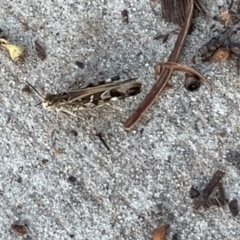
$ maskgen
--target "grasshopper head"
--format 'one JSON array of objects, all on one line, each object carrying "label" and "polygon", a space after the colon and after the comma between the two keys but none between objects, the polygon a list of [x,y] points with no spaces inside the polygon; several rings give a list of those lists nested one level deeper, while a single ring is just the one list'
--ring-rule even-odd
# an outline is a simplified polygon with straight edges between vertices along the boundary
[{"label": "grasshopper head", "polygon": [[42,101],[42,104],[43,108],[47,110],[48,111],[54,111],[55,107],[54,104],[53,104],[45,99]]}]

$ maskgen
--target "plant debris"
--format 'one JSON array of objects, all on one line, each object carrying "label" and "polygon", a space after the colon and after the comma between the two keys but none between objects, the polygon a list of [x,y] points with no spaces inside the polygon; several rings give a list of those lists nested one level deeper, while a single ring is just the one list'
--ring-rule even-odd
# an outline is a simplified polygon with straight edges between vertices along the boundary
[{"label": "plant debris", "polygon": [[22,22],[21,20],[22,27],[24,31],[28,31],[30,29],[27,22]]},{"label": "plant debris", "polygon": [[209,197],[213,190],[218,184],[222,178],[225,173],[225,172],[218,170],[214,173],[214,174],[210,181],[209,181],[207,185],[203,190],[202,192],[203,192],[204,197]]},{"label": "plant debris", "polygon": [[167,233],[170,226],[169,224],[166,224],[162,226],[155,229],[154,229],[152,234],[153,240],[165,240],[166,238]]},{"label": "plant debris", "polygon": [[224,202],[226,198],[223,189],[220,189],[221,193],[219,198],[209,198],[215,187],[219,186],[219,182],[220,182],[222,178],[225,173],[219,170],[217,170],[214,174],[213,176],[206,186],[202,191],[197,191],[196,189],[192,188],[191,188],[190,192],[190,196],[194,199],[193,202],[193,207],[196,209],[200,208],[201,206],[208,207],[212,206],[213,205],[221,205],[218,203],[224,203]]},{"label": "plant debris", "polygon": [[26,48],[24,48],[24,47],[12,44],[10,42],[3,38],[0,38],[0,46],[1,46],[8,50],[9,53],[11,58],[14,62],[23,62],[24,58],[25,59],[27,51],[26,52]]},{"label": "plant debris", "polygon": [[239,214],[238,203],[237,199],[232,199],[229,203],[229,208],[232,215],[233,216],[235,217],[236,216]]},{"label": "plant debris", "polygon": [[78,132],[77,131],[72,129],[70,132],[73,136],[77,137],[78,136]]},{"label": "plant debris", "polygon": [[156,68],[158,72],[161,72],[161,68],[162,66],[174,70],[182,71],[195,76],[200,80],[205,83],[206,83],[210,91],[212,91],[211,85],[209,81],[202,75],[198,72],[192,68],[182,65],[178,64],[174,62],[159,62]]},{"label": "plant debris", "polygon": [[28,94],[32,93],[32,91],[29,85],[25,85],[22,89],[22,92],[28,93]]},{"label": "plant debris", "polygon": [[198,190],[193,187],[191,187],[190,192],[190,198],[192,199],[198,197],[200,194]]},{"label": "plant debris", "polygon": [[28,230],[26,226],[22,224],[16,222],[12,224],[11,225],[12,230],[20,234],[20,235],[24,235],[28,233]]},{"label": "plant debris", "polygon": [[72,175],[71,174],[68,178],[69,181],[72,182],[76,182],[77,181],[76,177],[75,177]]},{"label": "plant debris", "polygon": [[218,49],[222,47],[228,47],[229,39],[234,33],[233,33],[232,29],[231,29],[228,28],[223,31],[221,31],[218,35],[213,37],[206,43],[199,48],[198,53],[203,60],[204,61],[205,61],[209,60],[217,50]]},{"label": "plant debris", "polygon": [[208,61],[221,62],[225,61],[229,58],[230,54],[230,52],[229,48],[225,47],[221,47],[219,48],[214,52],[212,56],[208,58],[203,60],[204,61]]},{"label": "plant debris", "polygon": [[110,149],[106,142],[102,136],[101,132],[97,133],[96,134],[96,135],[106,148],[109,152],[110,150]]},{"label": "plant debris", "polygon": [[44,48],[41,46],[37,40],[34,41],[35,45],[35,49],[37,53],[37,55],[43,62],[47,57],[46,52]]},{"label": "plant debris", "polygon": [[152,39],[157,40],[162,39],[162,43],[164,43],[168,40],[169,36],[169,34],[159,34],[157,35]]},{"label": "plant debris", "polygon": [[62,154],[64,152],[60,149],[56,148],[54,148],[54,155],[57,156]]},{"label": "plant debris", "polygon": [[77,61],[75,63],[80,69],[84,69],[85,65],[83,62]]},{"label": "plant debris", "polygon": [[129,14],[128,10],[125,9],[121,11],[122,19],[123,17],[123,22],[128,24],[129,22]]},{"label": "plant debris", "polygon": [[42,159],[42,164],[46,164],[50,161],[48,159]]},{"label": "plant debris", "polygon": [[227,26],[230,22],[231,18],[229,12],[225,10],[221,9],[220,12],[220,19],[224,22],[224,26]]},{"label": "plant debris", "polygon": [[184,22],[187,16],[186,8],[186,4],[188,4],[188,1],[186,0],[161,0],[162,8],[162,15],[164,19],[168,22],[173,22],[171,23],[177,24],[181,26]]},{"label": "plant debris", "polygon": [[[195,0],[162,0],[162,5],[163,17],[168,21],[182,23],[182,28],[175,43],[174,48],[169,58],[168,62],[175,62],[177,61],[184,43],[190,27],[193,14]],[[125,130],[131,130],[135,125],[139,121],[143,115],[150,107],[152,105],[159,95],[164,89],[173,72],[173,68],[164,68],[159,77],[157,81],[152,88],[143,101],[138,107],[132,115],[128,118],[124,124]]]}]

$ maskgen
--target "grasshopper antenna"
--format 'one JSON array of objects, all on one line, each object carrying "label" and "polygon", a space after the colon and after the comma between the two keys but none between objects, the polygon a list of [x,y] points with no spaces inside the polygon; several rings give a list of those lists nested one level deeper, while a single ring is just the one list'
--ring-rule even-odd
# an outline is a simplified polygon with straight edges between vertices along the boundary
[{"label": "grasshopper antenna", "polygon": [[[29,86],[43,99],[45,98],[38,92],[38,91],[34,86],[27,81],[26,81]],[[38,106],[40,104],[39,102]]]},{"label": "grasshopper antenna", "polygon": [[36,104],[35,107],[39,106],[39,105],[43,103],[41,102],[40,102]]}]

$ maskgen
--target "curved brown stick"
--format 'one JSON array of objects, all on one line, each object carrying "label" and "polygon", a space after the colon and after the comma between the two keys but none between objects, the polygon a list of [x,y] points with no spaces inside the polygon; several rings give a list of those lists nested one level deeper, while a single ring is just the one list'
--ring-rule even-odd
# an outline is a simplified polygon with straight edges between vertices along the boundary
[{"label": "curved brown stick", "polygon": [[201,74],[192,68],[182,65],[178,64],[174,62],[159,62],[158,65],[163,66],[167,68],[169,68],[173,70],[183,71],[184,72],[189,73],[196,76],[203,82],[207,84],[209,91],[212,91],[212,88],[210,82]]},{"label": "curved brown stick", "polygon": [[[152,89],[147,95],[143,101],[138,107],[132,115],[128,118],[124,124],[125,129],[128,130],[132,129],[135,124],[139,121],[143,114],[147,111],[157,98],[159,95],[163,90],[166,85],[172,74],[173,69],[164,68],[159,77],[157,81],[154,85]],[[169,58],[170,63],[171,62],[176,62],[178,58],[188,32],[189,28],[190,27],[192,18],[194,6],[194,0],[189,0],[189,2],[187,5],[187,17],[179,34],[173,50]]]}]

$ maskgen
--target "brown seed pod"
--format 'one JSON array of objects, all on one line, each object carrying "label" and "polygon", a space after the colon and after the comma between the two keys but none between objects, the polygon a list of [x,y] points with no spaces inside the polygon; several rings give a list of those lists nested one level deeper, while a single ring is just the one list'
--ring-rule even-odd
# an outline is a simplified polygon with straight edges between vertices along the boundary
[{"label": "brown seed pod", "polygon": [[167,231],[168,230],[170,226],[169,224],[166,224],[153,230],[153,235],[152,233],[153,239],[154,240],[164,240],[166,239]]},{"label": "brown seed pod", "polygon": [[184,87],[189,91],[195,91],[199,89],[201,85],[201,82],[198,77],[193,75],[185,74]]},{"label": "brown seed pod", "polygon": [[217,49],[209,59],[210,61],[221,62],[227,60],[230,54],[230,52],[229,48],[225,47],[221,47]]}]

